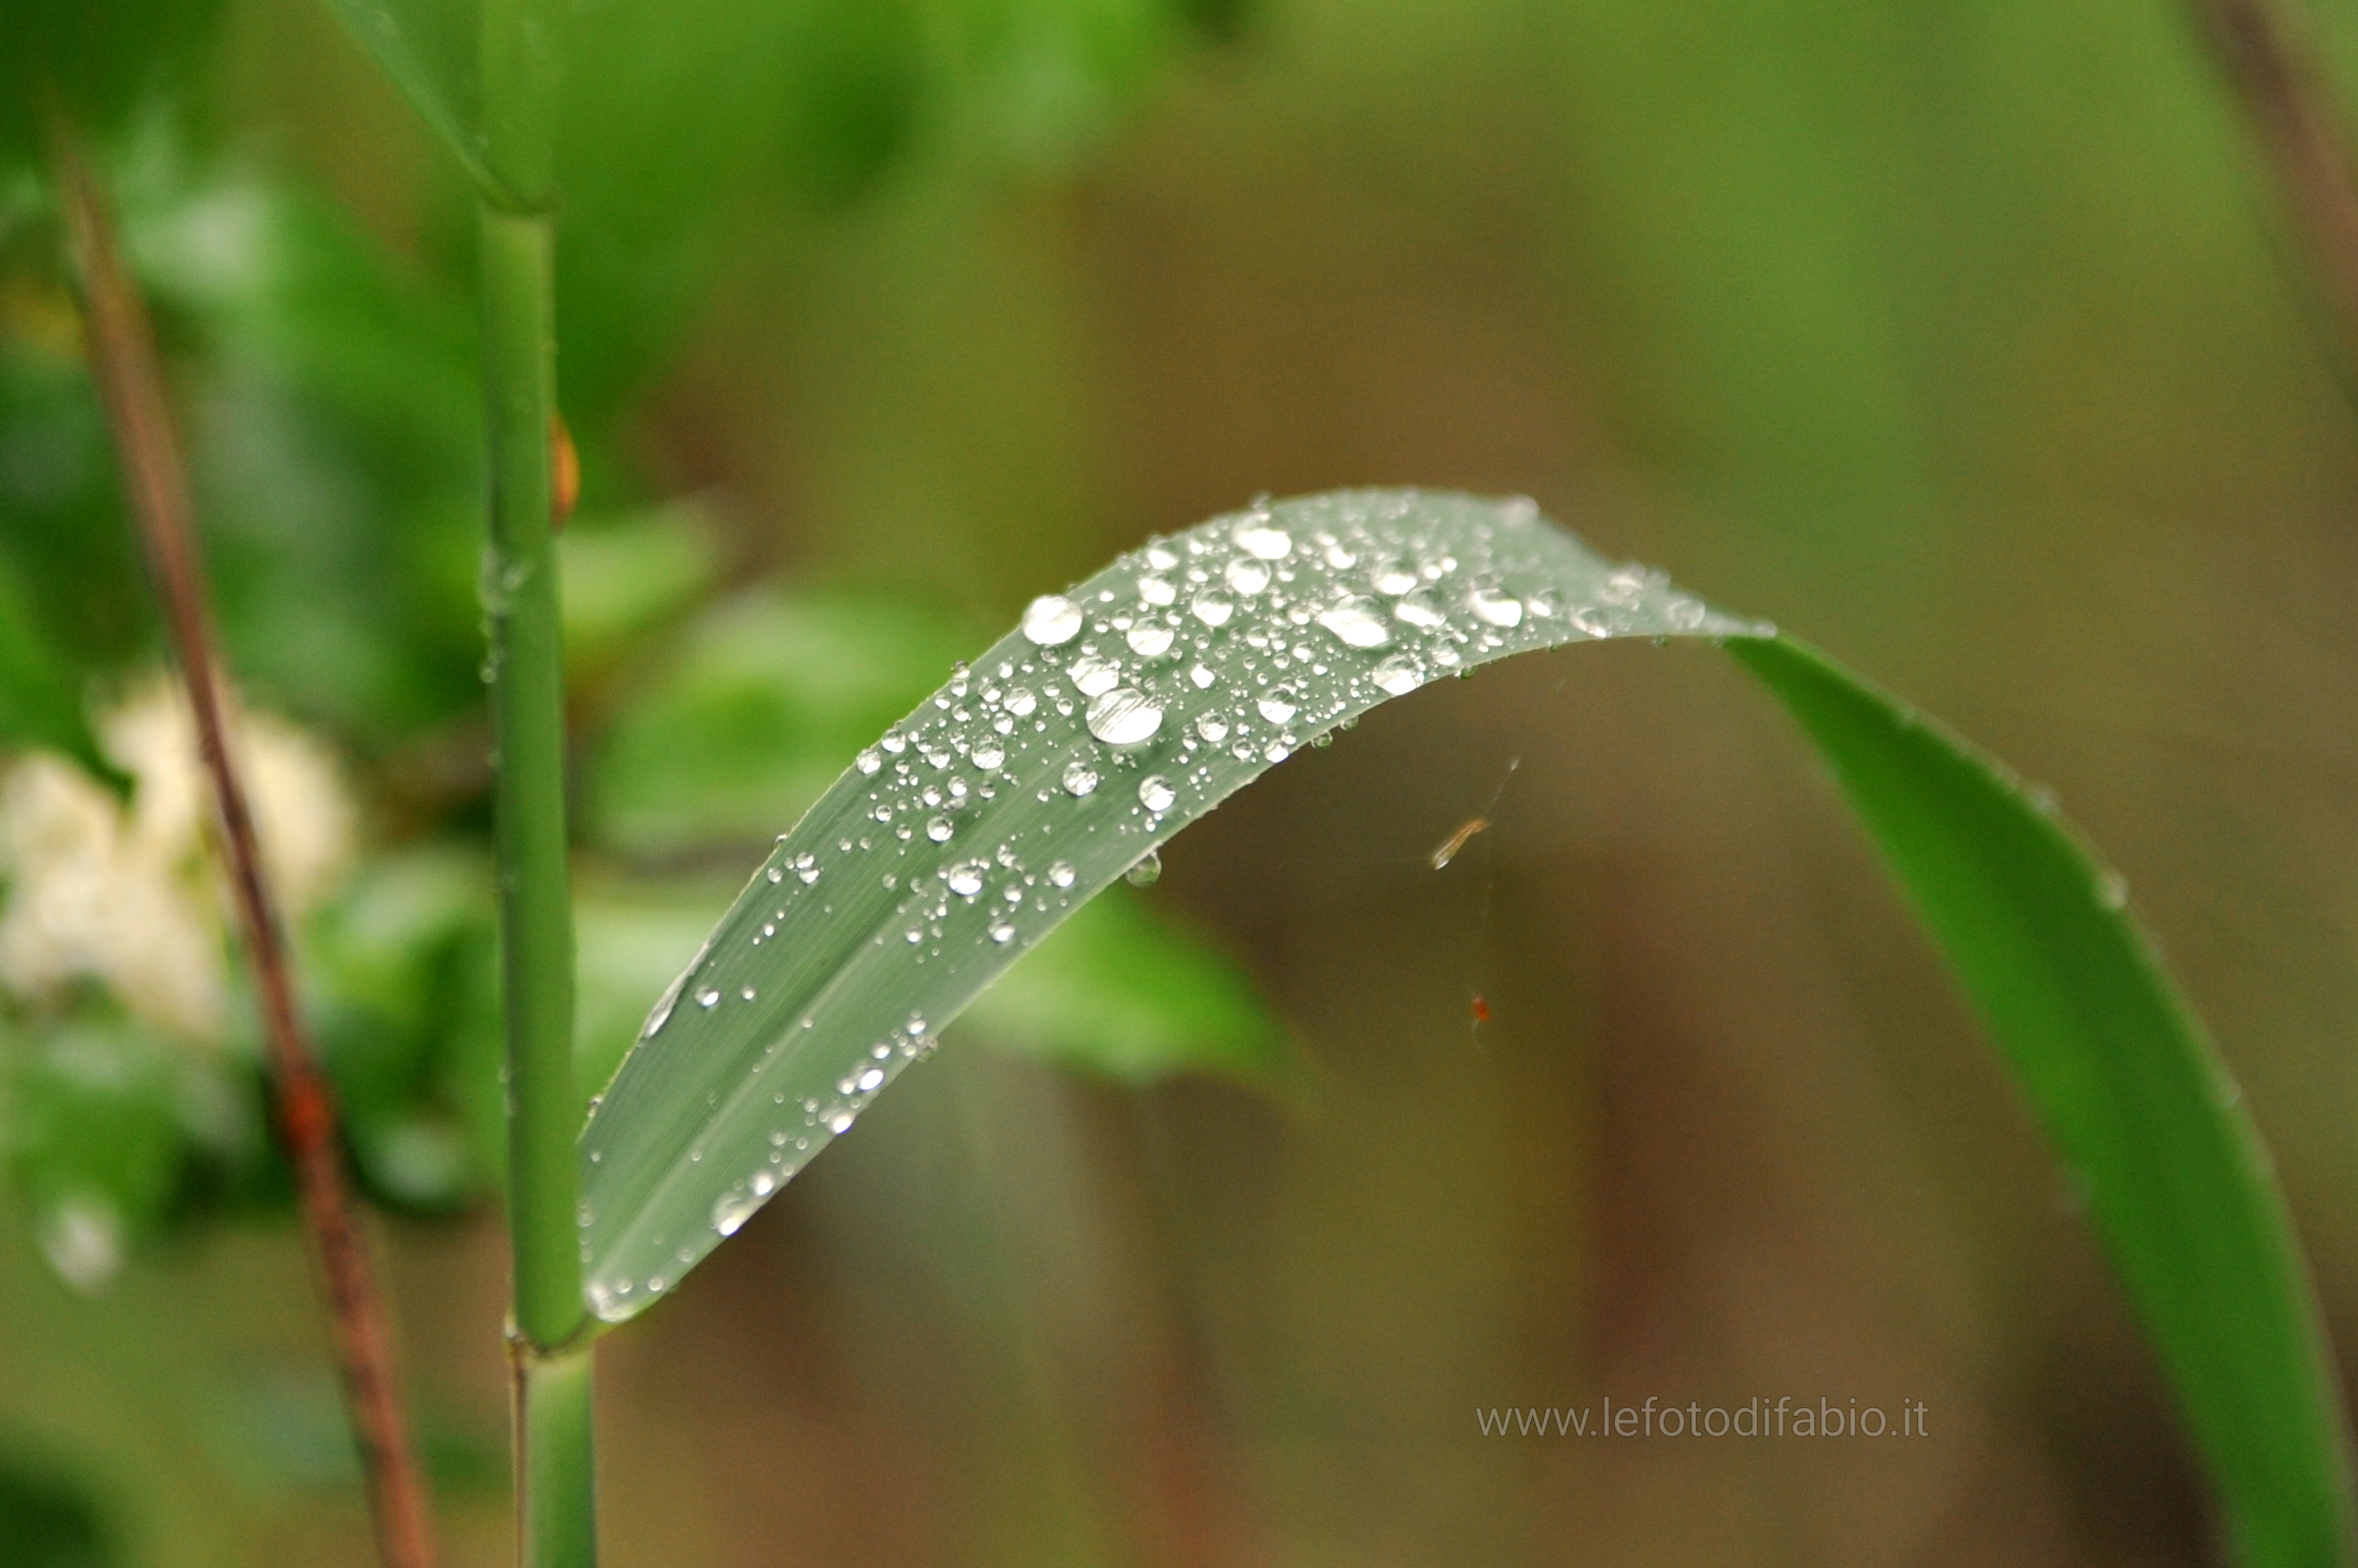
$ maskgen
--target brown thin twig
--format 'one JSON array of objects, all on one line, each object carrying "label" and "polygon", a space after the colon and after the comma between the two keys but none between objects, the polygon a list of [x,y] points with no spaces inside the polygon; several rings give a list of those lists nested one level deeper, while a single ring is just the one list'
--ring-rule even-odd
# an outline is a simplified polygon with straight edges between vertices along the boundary
[{"label": "brown thin twig", "polygon": [[2187,0],[2193,22],[2241,106],[2309,248],[2322,290],[2339,332],[2343,374],[2358,370],[2358,175],[2328,95],[2270,0]]},{"label": "brown thin twig", "polygon": [[302,1214],[325,1285],[345,1396],[370,1497],[380,1559],[386,1568],[432,1568],[437,1557],[426,1492],[408,1439],[368,1243],[357,1225],[339,1149],[337,1108],[296,1004],[284,938],[262,870],[254,825],[225,730],[201,560],[194,546],[192,508],[143,302],[124,264],[105,197],[69,121],[54,107],[49,117],[51,161],[84,297],[91,361],[117,448],[125,490],[163,605],[195,721],[202,760],[211,781],[237,911],[266,1023],[277,1128],[295,1171]]}]

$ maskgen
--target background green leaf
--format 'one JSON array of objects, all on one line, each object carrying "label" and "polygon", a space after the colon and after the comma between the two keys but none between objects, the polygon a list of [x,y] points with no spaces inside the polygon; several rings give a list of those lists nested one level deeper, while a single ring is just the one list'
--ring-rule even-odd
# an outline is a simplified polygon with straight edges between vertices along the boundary
[{"label": "background green leaf", "polygon": [[2257,1568],[2347,1563],[2358,1545],[2353,1520],[2348,1437],[2308,1278],[2261,1142],[2235,1085],[2127,907],[2127,887],[2057,818],[2052,800],[1947,731],[1804,645],[1785,638],[1729,643],[1729,651],[1771,688],[1808,731],[1995,1039],[2086,1197],[2093,1219],[2165,1366],[2215,1479],[2236,1561]]},{"label": "background green leaf", "polygon": [[0,747],[47,747],[72,756],[101,779],[120,780],[119,771],[103,753],[91,730],[71,665],[50,645],[26,601],[22,588],[4,559],[0,559]]},{"label": "background green leaf", "polygon": [[970,645],[949,622],[902,601],[874,595],[793,595],[766,590],[719,605],[695,621],[619,714],[592,775],[591,829],[605,841],[635,856],[663,856],[700,847],[771,840],[838,777],[845,756],[869,740]]},{"label": "background green leaf", "polygon": [[970,1032],[993,1046],[1067,1067],[1142,1085],[1186,1070],[1215,1070],[1244,1081],[1283,1086],[1298,1081],[1306,1070],[1287,1030],[1267,1013],[1237,964],[1199,939],[1156,918],[1140,894],[1111,888],[1066,920],[981,994],[960,1018],[959,1039]]}]

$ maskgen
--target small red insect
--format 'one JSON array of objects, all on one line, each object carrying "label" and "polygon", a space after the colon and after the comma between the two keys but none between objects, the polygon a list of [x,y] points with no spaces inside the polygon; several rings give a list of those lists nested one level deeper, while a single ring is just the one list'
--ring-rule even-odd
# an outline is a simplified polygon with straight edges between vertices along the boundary
[{"label": "small red insect", "polygon": [[1492,1016],[1492,1009],[1484,996],[1477,994],[1472,998],[1471,1008],[1474,1027],[1478,1027],[1489,1022]]}]

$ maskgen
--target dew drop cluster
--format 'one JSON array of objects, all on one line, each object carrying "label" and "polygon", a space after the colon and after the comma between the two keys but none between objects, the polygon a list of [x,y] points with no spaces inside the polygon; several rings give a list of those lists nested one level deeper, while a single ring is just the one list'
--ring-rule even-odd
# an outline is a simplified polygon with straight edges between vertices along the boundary
[{"label": "dew drop cluster", "polygon": [[1160,843],[1256,776],[1386,700],[1513,652],[1598,637],[1763,634],[1768,628],[1723,616],[1644,568],[1607,563],[1541,518],[1533,504],[1406,491],[1360,491],[1252,508],[1147,545],[1078,586],[1032,600],[1011,632],[870,746],[774,852],[649,1020],[583,1136],[583,1257],[591,1309],[610,1322],[640,1312],[859,1116],[990,979],[1087,898],[1122,877],[1143,887],[1161,872]]}]

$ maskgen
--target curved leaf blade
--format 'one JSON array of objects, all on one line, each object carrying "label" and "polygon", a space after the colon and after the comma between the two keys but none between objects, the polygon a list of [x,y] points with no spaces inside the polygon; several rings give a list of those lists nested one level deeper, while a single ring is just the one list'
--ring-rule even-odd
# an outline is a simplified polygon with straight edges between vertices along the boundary
[{"label": "curved leaf blade", "polygon": [[479,59],[483,24],[479,0],[328,0],[329,6],[485,191],[504,192],[507,187],[492,170]]},{"label": "curved leaf blade", "polygon": [[[869,751],[787,837],[649,1019],[581,1139],[585,1290],[602,1323],[626,1321],[668,1288],[855,1116],[1000,970],[1143,854],[1300,744],[1436,674],[1590,636],[1702,634],[1720,639],[1791,709],[1829,762],[2072,1169],[2210,1466],[2238,1561],[2261,1568],[2321,1568],[2353,1560],[2349,1443],[2308,1280],[2264,1151],[2214,1050],[2129,913],[2118,882],[2034,792],[1993,761],[1808,647],[1711,610],[1641,568],[1610,566],[1521,503],[1401,490],[1314,497],[1217,520],[1123,559],[1000,643]],[[1129,642],[1136,627],[1173,629],[1171,649],[1139,654]],[[1199,592],[1214,595],[1217,626],[1192,614]],[[1144,706],[1157,720],[1124,731]]]},{"label": "curved leaf blade", "polygon": [[2233,1082],[2126,904],[2126,887],[2055,813],[2051,802],[1974,747],[1802,643],[1784,637],[1728,643],[1728,650],[1785,705],[1815,743],[2088,1196],[2091,1217],[2157,1350],[2215,1481],[2235,1560],[2252,1568],[2323,1568],[2354,1559],[2349,1441],[2311,1287],[2264,1149]]},{"label": "curved leaf blade", "polygon": [[1010,962],[1159,843],[1301,745],[1427,679],[1532,649],[1605,636],[1765,633],[1674,590],[1659,572],[1609,563],[1540,517],[1533,504],[1412,491],[1358,491],[1292,501],[1217,519],[1124,557],[1065,596],[1054,596],[860,757],[780,844],[663,1000],[595,1108],[581,1144],[585,1294],[600,1321],[624,1322],[665,1291],[832,1139]]}]

